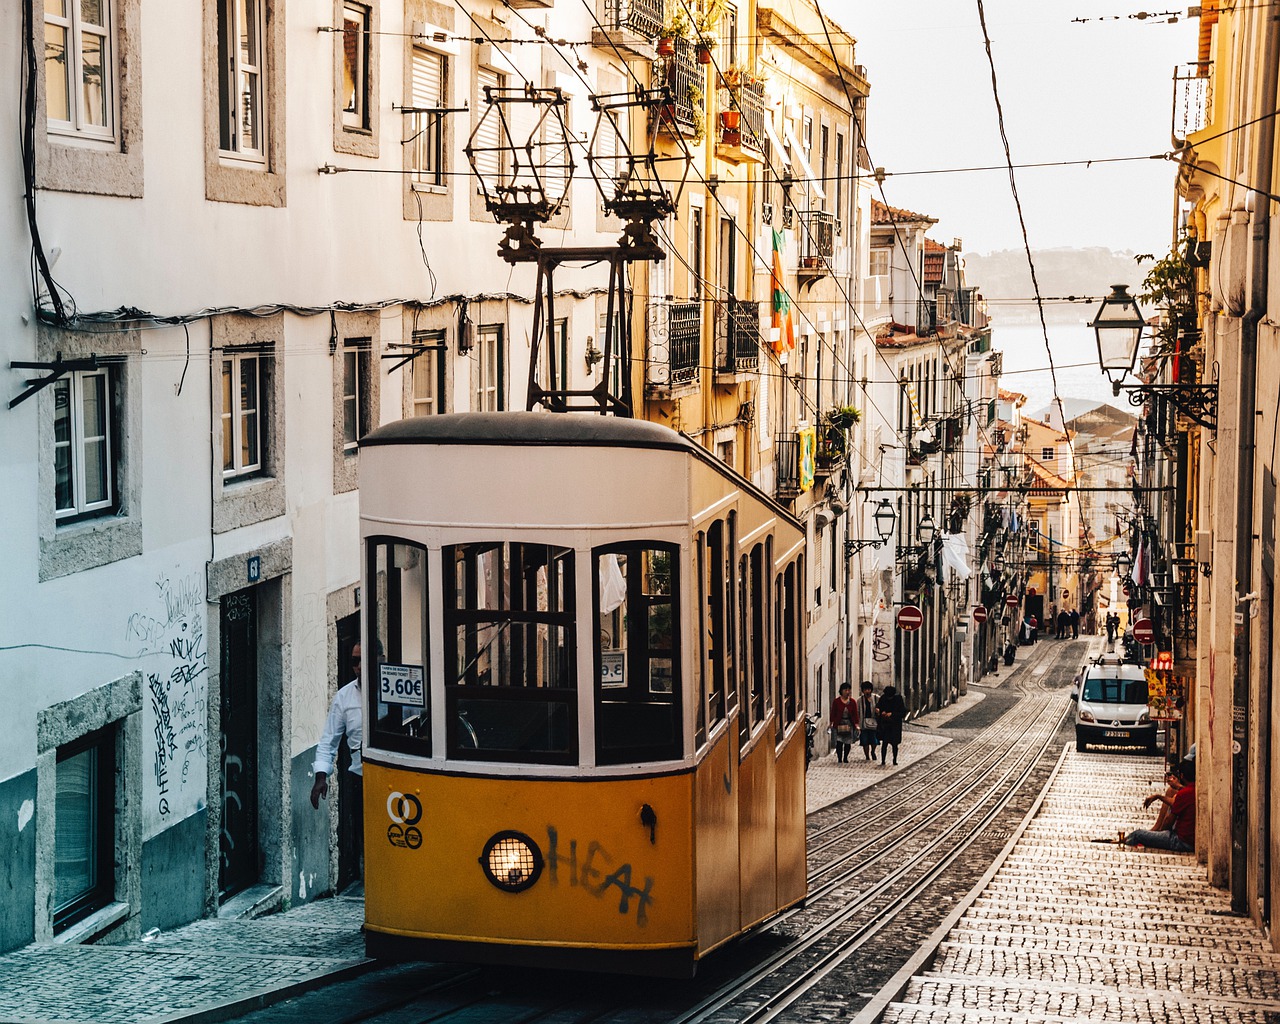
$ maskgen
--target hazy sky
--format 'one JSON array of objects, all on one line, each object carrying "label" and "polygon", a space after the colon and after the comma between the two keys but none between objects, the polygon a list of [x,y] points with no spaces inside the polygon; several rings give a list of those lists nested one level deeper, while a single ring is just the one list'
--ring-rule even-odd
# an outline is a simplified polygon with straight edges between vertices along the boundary
[{"label": "hazy sky", "polygon": [[[1171,146],[1172,77],[1175,67],[1194,60],[1199,20],[1184,17],[1173,25],[1126,17],[1142,11],[1166,13],[1187,8],[1138,0],[983,0],[1012,160],[1017,163],[1141,156],[1167,152]],[[866,66],[871,85],[867,132],[871,160],[890,173],[1004,163],[1004,158],[976,0],[827,0],[822,9],[857,40],[856,61]],[[1168,250],[1173,220],[1172,162],[1146,161],[1073,168],[1016,169],[1015,173],[1031,248],[1101,245],[1112,249],[1162,253]],[[938,218],[930,236],[944,243],[960,237],[967,251],[983,252],[1023,246],[1006,170],[981,172],[890,176],[884,186],[889,203]],[[1076,24],[1071,19],[1118,16],[1123,19]]]}]

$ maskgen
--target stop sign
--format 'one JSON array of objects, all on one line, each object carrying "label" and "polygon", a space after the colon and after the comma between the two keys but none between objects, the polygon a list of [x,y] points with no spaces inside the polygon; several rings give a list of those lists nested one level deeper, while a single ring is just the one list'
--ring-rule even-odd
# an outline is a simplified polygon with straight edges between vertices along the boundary
[{"label": "stop sign", "polygon": [[1006,605],[1011,608],[1016,607],[1018,603],[1018,598],[1014,595],[1010,595],[1006,597]]},{"label": "stop sign", "polygon": [[987,621],[988,617],[988,610],[983,606],[976,606],[973,610],[973,618],[976,622],[981,623]]},{"label": "stop sign", "polygon": [[1133,635],[1135,640],[1144,645],[1153,643],[1155,638],[1154,628],[1151,619],[1147,618],[1143,618],[1136,620],[1133,624]]},{"label": "stop sign", "polygon": [[922,626],[924,619],[923,613],[918,607],[907,605],[898,610],[897,623],[900,629],[907,631],[914,631]]}]

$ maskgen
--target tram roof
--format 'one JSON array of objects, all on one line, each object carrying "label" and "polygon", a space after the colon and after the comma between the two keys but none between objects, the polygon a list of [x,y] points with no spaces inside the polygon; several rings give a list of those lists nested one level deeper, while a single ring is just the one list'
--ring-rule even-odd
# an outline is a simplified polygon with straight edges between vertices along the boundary
[{"label": "tram roof", "polygon": [[470,412],[416,417],[391,422],[372,431],[360,439],[361,446],[420,444],[475,445],[550,445],[649,448],[698,453],[697,445],[673,430],[650,421],[596,415],[535,412]]}]

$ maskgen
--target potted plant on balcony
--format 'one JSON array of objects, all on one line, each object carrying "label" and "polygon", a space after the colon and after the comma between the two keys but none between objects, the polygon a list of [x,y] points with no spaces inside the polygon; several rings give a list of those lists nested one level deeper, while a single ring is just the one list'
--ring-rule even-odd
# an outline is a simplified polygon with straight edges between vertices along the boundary
[{"label": "potted plant on balcony", "polygon": [[831,426],[841,430],[847,430],[861,420],[861,413],[859,409],[851,405],[835,407],[827,413],[827,420]]},{"label": "potted plant on balcony", "polygon": [[706,115],[703,101],[704,97],[702,89],[697,84],[689,84],[687,91],[688,98],[692,108],[693,126],[694,131],[692,137],[694,142],[702,142],[706,134]]},{"label": "potted plant on balcony", "polygon": [[706,65],[710,64],[712,59],[712,50],[717,41],[715,30],[724,8],[724,0],[713,0],[696,19],[693,27],[696,35],[696,57],[699,64]]},{"label": "potted plant on balcony", "polygon": [[720,115],[721,126],[726,129],[735,131],[740,129],[740,110],[735,107],[732,107],[721,110]]},{"label": "potted plant on balcony", "polygon": [[676,54],[676,39],[687,39],[691,33],[692,25],[683,5],[674,8],[671,14],[659,31],[656,42],[656,52],[661,57],[670,57]]}]

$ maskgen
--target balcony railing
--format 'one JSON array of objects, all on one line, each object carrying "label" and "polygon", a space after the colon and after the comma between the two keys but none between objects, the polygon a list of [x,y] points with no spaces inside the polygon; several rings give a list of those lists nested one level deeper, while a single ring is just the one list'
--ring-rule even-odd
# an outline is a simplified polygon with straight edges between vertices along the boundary
[{"label": "balcony railing", "polygon": [[603,15],[600,20],[605,31],[629,32],[651,39],[658,35],[662,25],[664,12],[662,0],[603,0]]},{"label": "balcony railing", "polygon": [[647,383],[653,387],[668,389],[697,383],[699,376],[699,362],[701,331],[701,302],[650,302],[647,311],[647,340],[648,346]]},{"label": "balcony railing", "polygon": [[716,330],[715,365],[717,372],[728,373],[749,372],[757,369],[760,344],[759,303],[730,298],[716,304]]},{"label": "balcony railing", "polygon": [[1172,132],[1176,138],[1185,140],[1189,135],[1206,127],[1211,115],[1213,94],[1212,61],[1185,65],[1175,68],[1173,82]]},{"label": "balcony railing", "polygon": [[800,211],[801,225],[801,245],[800,270],[827,272],[827,265],[834,252],[835,220],[832,214],[819,210]]},{"label": "balcony railing", "polygon": [[682,135],[695,135],[699,121],[704,119],[706,106],[705,91],[705,75],[702,66],[697,62],[694,42],[678,37],[674,42],[675,56],[660,59],[656,67],[662,71],[662,77],[657,80],[665,83],[669,90],[672,104],[669,116],[663,117],[661,123],[664,130],[670,131],[672,120]]},{"label": "balcony railing", "polygon": [[775,496],[781,500],[789,500],[800,494],[800,441],[796,433],[774,437],[775,478]]}]

